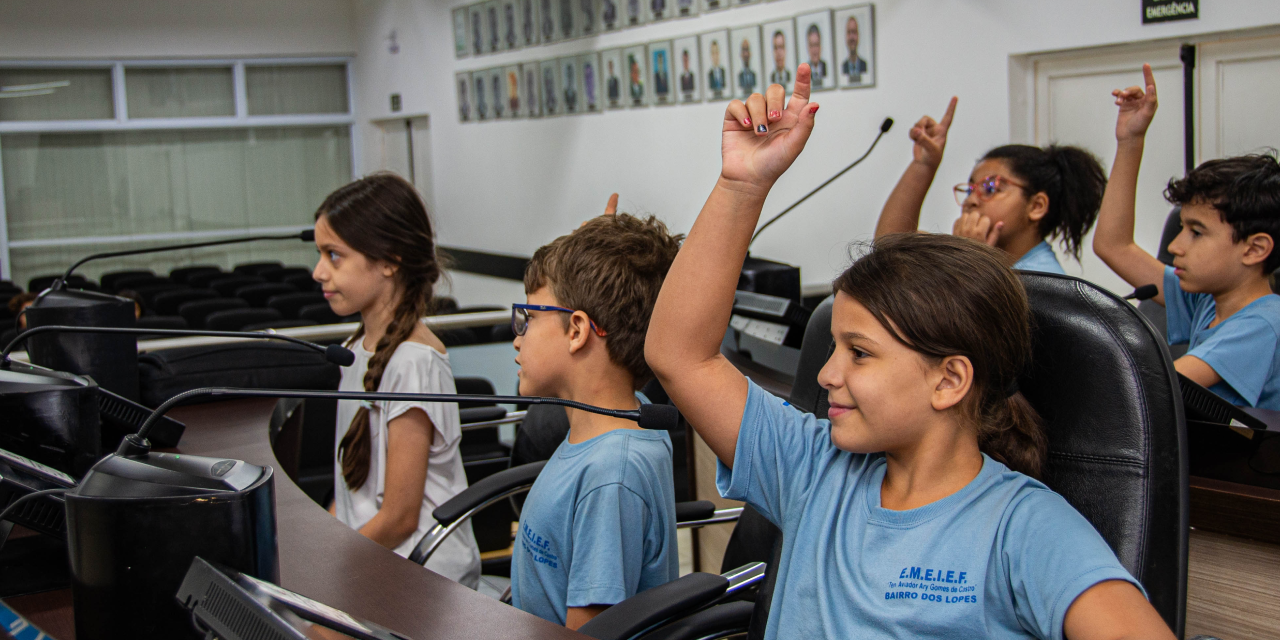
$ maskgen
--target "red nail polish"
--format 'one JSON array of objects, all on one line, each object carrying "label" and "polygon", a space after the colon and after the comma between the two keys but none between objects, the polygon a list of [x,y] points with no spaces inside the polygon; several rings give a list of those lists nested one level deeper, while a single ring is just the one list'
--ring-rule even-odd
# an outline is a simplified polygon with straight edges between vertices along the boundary
[{"label": "red nail polish", "polygon": [[810,110],[811,114],[812,115],[816,114],[820,107],[820,105],[813,105]]},{"label": "red nail polish", "polygon": [[749,126],[751,125],[751,121],[750,118],[745,118],[743,122],[745,124],[743,125]]},{"label": "red nail polish", "polygon": [[776,110],[771,112],[769,117],[774,118],[776,118],[775,119],[780,117],[780,113]]}]

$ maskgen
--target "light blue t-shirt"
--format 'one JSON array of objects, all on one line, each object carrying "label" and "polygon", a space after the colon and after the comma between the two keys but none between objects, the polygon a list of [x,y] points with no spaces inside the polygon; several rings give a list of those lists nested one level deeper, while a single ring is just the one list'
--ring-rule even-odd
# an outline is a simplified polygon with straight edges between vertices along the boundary
[{"label": "light blue t-shirt", "polygon": [[1164,293],[1169,344],[1189,343],[1187,354],[1204,361],[1223,379],[1209,389],[1234,405],[1280,410],[1280,296],[1269,294],[1254,301],[1213,327],[1209,326],[1216,316],[1216,304],[1211,294],[1188,293],[1182,290],[1173,267],[1166,266],[1164,277]]},{"label": "light blue t-shirt", "polygon": [[615,604],[637,593],[676,579],[679,575],[671,443],[668,432],[618,429],[576,444],[562,442],[535,481],[522,509],[511,569],[512,605],[556,624],[564,625],[568,607]]},{"label": "light blue t-shirt", "polygon": [[717,485],[723,496],[746,501],[783,531],[783,546],[765,638],[1023,638],[1062,639],[1066,610],[1082,592],[1101,581],[1122,580],[1137,584],[1089,522],[1061,497],[1040,483],[987,457],[978,476],[957,493],[919,508],[897,511],[880,507],[880,491],[885,471],[884,454],[856,454],[838,450],[830,440],[830,422],[802,412],[751,382],[735,453],[734,469],[718,466]]},{"label": "light blue t-shirt", "polygon": [[1065,275],[1065,272],[1057,258],[1055,253],[1047,241],[1042,241],[1021,257],[1011,268],[1020,270],[1044,272],[1056,274]]}]

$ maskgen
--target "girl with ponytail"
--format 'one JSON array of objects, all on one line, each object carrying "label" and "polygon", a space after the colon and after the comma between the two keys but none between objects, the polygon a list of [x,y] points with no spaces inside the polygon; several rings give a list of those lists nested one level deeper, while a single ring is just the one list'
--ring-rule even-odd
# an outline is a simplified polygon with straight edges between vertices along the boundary
[{"label": "girl with ponytail", "polygon": [[[315,241],[321,256],[313,273],[332,309],[340,316],[360,313],[361,325],[346,344],[356,356],[355,363],[343,370],[340,390],[357,391],[455,393],[455,386],[445,345],[421,322],[441,272],[431,225],[425,206],[412,185],[392,174],[380,173],[350,183],[330,194],[315,213]],[[405,558],[433,525],[432,510],[468,487],[458,447],[462,432],[456,403],[388,402],[363,403],[345,400],[338,402],[334,501],[329,509],[338,519]],[[426,567],[473,588],[479,580],[479,553],[470,527],[463,527],[443,543]]]},{"label": "girl with ponytail", "polygon": [[[1057,241],[1070,256],[1079,261],[1082,240],[1096,221],[1107,179],[1099,161],[1090,152],[1074,146],[1051,145],[1044,148],[1018,144],[999,146],[987,152],[971,171],[968,181],[953,188],[962,213],[953,226],[953,234],[968,237],[1003,250],[1010,258],[1014,269],[1065,273],[1048,241]],[[884,205],[876,230],[876,237],[891,233],[914,231],[918,226],[922,204],[941,162],[957,101],[954,96],[940,122],[924,115],[908,134],[914,142],[912,161]]]}]

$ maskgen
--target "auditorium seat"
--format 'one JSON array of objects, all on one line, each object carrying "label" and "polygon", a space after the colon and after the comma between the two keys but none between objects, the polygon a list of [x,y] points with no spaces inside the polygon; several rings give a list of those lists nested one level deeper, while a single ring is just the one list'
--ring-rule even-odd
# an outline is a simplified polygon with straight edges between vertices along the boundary
[{"label": "auditorium seat", "polygon": [[258,284],[266,282],[261,278],[256,276],[242,275],[229,275],[214,280],[209,283],[208,287],[213,289],[226,298],[233,296],[236,290],[254,284]]},{"label": "auditorium seat", "polygon": [[319,324],[323,325],[328,324],[334,324],[359,321],[360,317],[358,313],[344,318],[337,315],[331,308],[327,302],[304,306],[300,309],[298,314],[298,318],[314,320]]},{"label": "auditorium seat", "polygon": [[258,275],[260,271],[283,267],[283,263],[276,261],[247,263],[236,265],[233,269],[234,273],[246,275]]},{"label": "auditorium seat", "polygon": [[287,278],[297,276],[307,276],[309,280],[312,271],[310,268],[294,266],[266,269],[255,274],[264,278],[270,282],[283,282]]},{"label": "auditorium seat", "polygon": [[321,291],[321,285],[313,279],[309,273],[304,275],[295,275],[284,278],[282,282],[295,286],[300,291]]},{"label": "auditorium seat", "polygon": [[246,325],[265,323],[282,320],[279,312],[273,309],[254,308],[242,308],[217,311],[210,314],[204,319],[204,328],[213,331],[242,331]]},{"label": "auditorium seat", "polygon": [[185,283],[194,288],[208,288],[211,282],[219,279],[233,276],[234,274],[225,273],[220,270],[203,270],[185,275]]},{"label": "auditorium seat", "polygon": [[169,278],[160,276],[143,274],[126,277],[117,278],[113,280],[111,288],[103,288],[110,293],[117,293],[123,290],[138,290],[142,288],[157,285],[174,284]]},{"label": "auditorium seat", "polygon": [[189,329],[189,324],[182,316],[172,315],[152,315],[140,317],[135,321],[138,328],[153,329],[169,329],[174,330]]},{"label": "auditorium seat", "polygon": [[103,290],[109,292],[113,292],[118,291],[121,287],[117,286],[117,282],[123,279],[145,276],[153,276],[157,275],[151,270],[123,270],[103,273],[100,278],[100,284]]},{"label": "auditorium seat", "polygon": [[[39,276],[29,281],[28,286],[28,291],[38,293],[50,287],[57,279],[61,277],[61,274],[49,275]],[[74,274],[66,280],[67,287],[73,289],[83,289],[93,291],[99,290],[98,284],[79,275]]]},{"label": "auditorium seat", "polygon": [[253,307],[265,307],[268,299],[279,295],[297,292],[296,288],[291,285],[280,283],[267,282],[245,286],[234,291],[234,296],[244,299]]},{"label": "auditorium seat", "polygon": [[318,323],[312,320],[294,319],[280,319],[262,322],[252,323],[244,326],[241,331],[264,331],[270,329],[279,329],[310,326],[314,326]]},{"label": "auditorium seat", "polygon": [[169,272],[169,278],[176,282],[185,283],[190,276],[200,273],[222,273],[221,267],[213,265],[194,265],[175,268]]},{"label": "auditorium seat", "polygon": [[248,309],[248,303],[238,298],[212,298],[214,299],[197,300],[181,304],[178,308],[178,314],[185,318],[192,329],[206,329],[205,320],[210,314],[220,311],[235,309]]},{"label": "auditorium seat", "polygon": [[155,299],[158,295],[174,291],[189,290],[187,286],[182,284],[167,282],[168,283],[157,284],[130,289],[123,289],[117,292],[132,291],[141,297],[146,311],[154,312],[154,307]]},{"label": "auditorium seat", "polygon": [[149,306],[157,315],[176,315],[180,306],[185,303],[198,300],[205,300],[219,297],[216,291],[209,289],[195,289],[185,288],[160,292],[155,294]]},{"label": "auditorium seat", "polygon": [[327,305],[322,293],[311,291],[302,291],[304,292],[286,293],[273,296],[267,299],[265,307],[277,309],[285,318],[294,319],[299,318],[298,313],[304,306],[323,303]]}]

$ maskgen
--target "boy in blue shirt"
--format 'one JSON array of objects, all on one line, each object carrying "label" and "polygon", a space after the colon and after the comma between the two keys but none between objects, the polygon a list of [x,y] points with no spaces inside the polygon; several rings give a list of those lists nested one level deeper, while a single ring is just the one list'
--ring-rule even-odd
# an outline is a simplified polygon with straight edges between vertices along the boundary
[{"label": "boy in blue shirt", "polygon": [[1133,241],[1136,184],[1146,132],[1157,109],[1156,89],[1150,65],[1144,65],[1146,91],[1137,86],[1112,92],[1120,109],[1116,127],[1117,151],[1092,246],[1099,257],[1133,287],[1155,284],[1161,292],[1154,299],[1166,307],[1169,344],[1189,343],[1189,352],[1174,363],[1178,372],[1236,405],[1280,410],[1280,297],[1272,293],[1269,277],[1280,265],[1280,252],[1275,250],[1275,239],[1280,236],[1280,165],[1273,156],[1251,155],[1206,161],[1182,179],[1170,180],[1165,198],[1181,206],[1182,230],[1169,246],[1174,266],[1165,266]]},{"label": "boy in blue shirt", "polygon": [[[610,605],[678,577],[671,442],[666,431],[642,431],[634,422],[568,409],[570,432],[547,463],[524,502],[512,562],[512,605],[575,630]],[[653,376],[642,356],[652,306],[681,241],[659,221],[622,214],[600,216],[536,251],[524,275],[528,305],[512,305],[520,394],[558,397],[608,408],[628,410],[639,408],[636,390]]]}]

